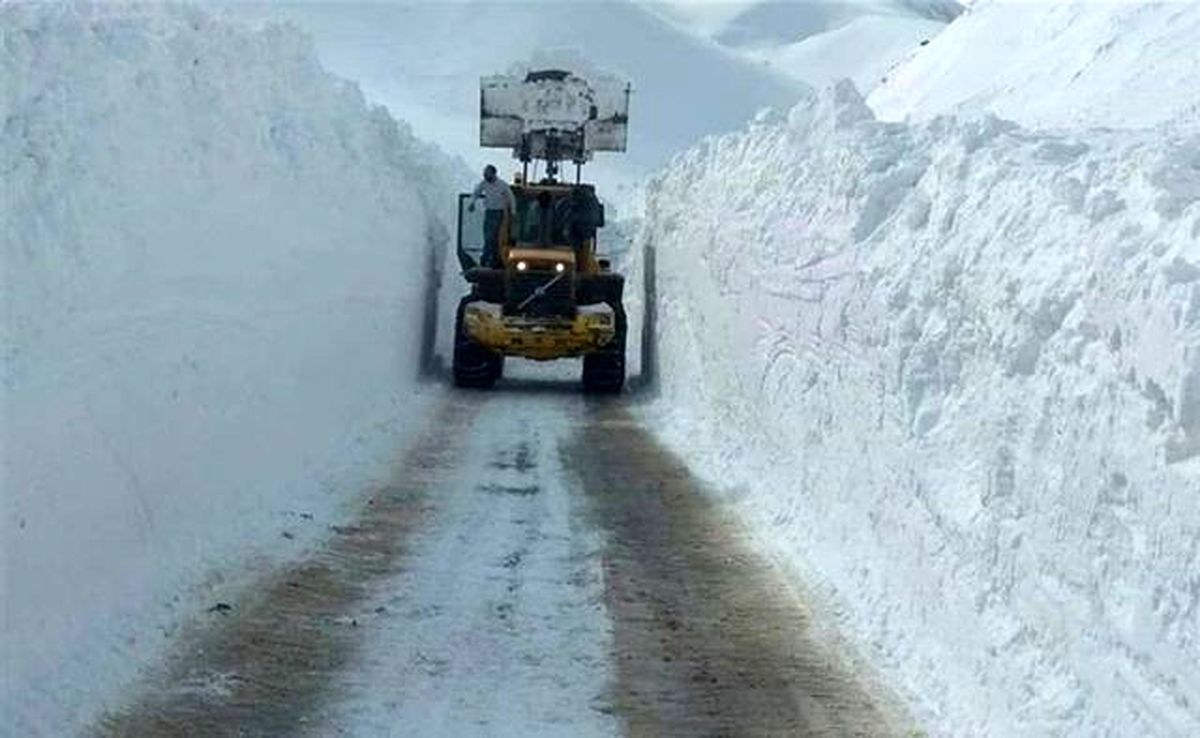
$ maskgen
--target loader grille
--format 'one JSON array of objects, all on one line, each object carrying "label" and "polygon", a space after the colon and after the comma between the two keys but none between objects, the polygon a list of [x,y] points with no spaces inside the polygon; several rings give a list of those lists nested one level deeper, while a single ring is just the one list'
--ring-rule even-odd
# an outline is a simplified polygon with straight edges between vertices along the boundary
[{"label": "loader grille", "polygon": [[[510,314],[521,314],[533,316],[570,316],[574,314],[575,304],[572,287],[572,281],[569,274],[564,275],[546,289],[544,294],[526,302],[540,288],[552,281],[557,275],[552,272],[511,273],[506,302],[506,311]],[[522,303],[527,303],[521,308]]]}]

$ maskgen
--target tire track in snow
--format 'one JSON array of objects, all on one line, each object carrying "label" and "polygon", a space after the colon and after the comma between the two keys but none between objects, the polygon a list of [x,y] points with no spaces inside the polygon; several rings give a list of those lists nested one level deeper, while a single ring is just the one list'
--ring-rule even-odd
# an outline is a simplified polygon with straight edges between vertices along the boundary
[{"label": "tire track in snow", "polygon": [[213,613],[211,622],[195,624],[162,666],[153,669],[139,685],[135,701],[104,716],[92,732],[104,736],[278,736],[302,734],[332,698],[331,688],[336,676],[353,665],[361,644],[358,623],[362,606],[379,584],[403,569],[409,552],[411,535],[435,511],[430,492],[458,463],[463,428],[473,419],[478,403],[451,396],[442,406],[424,436],[404,455],[390,483],[370,492],[354,522],[332,528],[332,537],[304,560],[263,576],[227,614]]},{"label": "tire track in snow", "polygon": [[588,421],[575,439],[563,446],[563,459],[576,470],[592,503],[594,520],[607,534],[604,557],[606,595],[613,628],[616,677],[610,700],[632,736],[873,736],[912,735],[899,717],[893,716],[890,695],[878,700],[840,665],[832,650],[816,642],[806,610],[778,571],[752,549],[742,528],[675,456],[661,446],[617,404],[591,405]]},{"label": "tire track in snow", "polygon": [[619,399],[590,400],[576,394],[575,383],[506,383],[497,393],[453,392],[423,439],[403,458],[393,483],[370,494],[359,516],[303,561],[266,576],[232,611],[198,627],[143,683],[132,703],[106,716],[94,732],[107,736],[373,736],[378,735],[577,736],[906,735],[810,633],[805,611],[779,575],[747,545],[741,529],[676,459],[633,421]]},{"label": "tire track in snow", "polygon": [[443,499],[436,524],[415,535],[409,567],[378,592],[377,603],[389,612],[366,625],[364,659],[341,678],[340,703],[328,711],[311,736],[473,736],[503,738],[614,736],[619,731],[604,695],[611,674],[597,531],[588,524],[584,506],[557,454],[559,442],[574,433],[575,409],[583,404],[576,382],[528,382],[505,380],[496,393],[462,392],[469,401],[483,404],[465,435],[459,470],[437,493]]}]

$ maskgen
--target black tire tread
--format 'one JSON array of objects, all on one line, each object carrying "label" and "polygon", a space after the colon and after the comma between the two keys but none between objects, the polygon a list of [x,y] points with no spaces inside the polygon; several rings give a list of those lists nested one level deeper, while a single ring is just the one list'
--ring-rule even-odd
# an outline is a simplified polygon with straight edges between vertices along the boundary
[{"label": "black tire tread", "polygon": [[622,391],[626,376],[625,355],[627,332],[627,319],[623,306],[619,301],[615,304],[611,303],[616,319],[616,333],[612,341],[600,350],[583,357],[582,383],[584,391],[590,394],[616,394]]},{"label": "black tire tread", "polygon": [[488,350],[472,341],[466,333],[464,323],[465,306],[475,297],[467,296],[460,301],[456,314],[452,369],[452,373],[455,385],[462,388],[490,389],[503,374],[504,356]]}]

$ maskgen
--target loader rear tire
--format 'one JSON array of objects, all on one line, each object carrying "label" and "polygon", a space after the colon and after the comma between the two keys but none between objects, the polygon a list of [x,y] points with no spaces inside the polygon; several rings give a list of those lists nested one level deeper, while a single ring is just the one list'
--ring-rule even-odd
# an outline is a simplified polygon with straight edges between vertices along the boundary
[{"label": "loader rear tire", "polygon": [[465,306],[474,298],[465,296],[460,302],[456,315],[455,334],[452,367],[454,382],[458,387],[484,389],[491,388],[503,373],[504,356],[491,351],[474,342],[466,332],[464,320]]},{"label": "loader rear tire", "polygon": [[627,318],[622,304],[609,305],[613,306],[616,325],[615,334],[611,342],[598,351],[583,357],[582,383],[584,391],[590,394],[617,394],[622,390],[625,380],[625,357],[627,326]]}]

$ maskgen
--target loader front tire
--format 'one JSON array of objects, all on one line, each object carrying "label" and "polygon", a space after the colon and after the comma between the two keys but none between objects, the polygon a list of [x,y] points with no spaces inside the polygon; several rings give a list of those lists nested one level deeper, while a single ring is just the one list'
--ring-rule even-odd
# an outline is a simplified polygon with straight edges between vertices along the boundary
[{"label": "loader front tire", "polygon": [[486,389],[492,387],[503,374],[504,356],[491,351],[474,342],[467,333],[464,322],[465,308],[472,298],[468,296],[462,299],[457,310],[452,365],[452,371],[455,384],[459,387],[467,388]]},{"label": "loader front tire", "polygon": [[625,358],[627,323],[626,315],[621,303],[614,304],[610,303],[614,310],[616,330],[612,341],[597,351],[583,356],[582,384],[585,392],[591,394],[616,394],[622,390],[625,380]]}]

